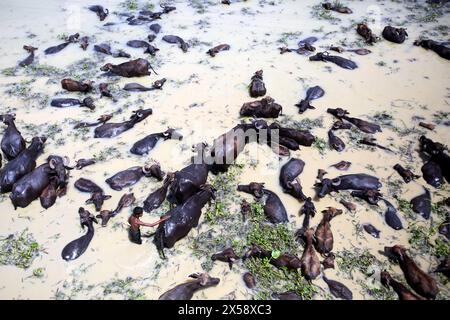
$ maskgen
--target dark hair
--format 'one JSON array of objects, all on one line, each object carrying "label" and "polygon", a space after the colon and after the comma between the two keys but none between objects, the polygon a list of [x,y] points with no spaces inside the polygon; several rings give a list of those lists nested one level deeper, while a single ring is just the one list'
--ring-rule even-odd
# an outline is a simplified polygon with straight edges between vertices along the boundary
[{"label": "dark hair", "polygon": [[135,216],[143,214],[143,208],[138,206],[139,207],[135,207],[133,210],[133,215],[135,215]]}]

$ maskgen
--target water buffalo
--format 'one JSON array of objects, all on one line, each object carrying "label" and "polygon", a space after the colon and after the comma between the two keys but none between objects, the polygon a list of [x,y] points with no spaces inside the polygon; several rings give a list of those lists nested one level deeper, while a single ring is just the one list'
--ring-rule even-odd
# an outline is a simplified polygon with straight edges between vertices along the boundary
[{"label": "water buffalo", "polygon": [[132,60],[122,63],[118,65],[114,65],[110,63],[105,64],[104,66],[99,69],[102,71],[109,71],[119,76],[126,77],[137,77],[149,75],[152,73],[148,70],[150,69],[156,73],[151,66],[148,60],[143,59],[139,57],[138,59]]},{"label": "water buffalo", "polygon": [[36,166],[36,160],[39,155],[43,152],[46,137],[34,137],[31,143],[28,148],[24,150],[14,159],[8,162],[2,170],[0,170],[0,192],[3,193],[11,191],[12,187],[20,178],[34,170]]},{"label": "water buffalo", "polygon": [[103,114],[98,118],[96,122],[89,123],[87,122],[80,122],[74,126],[74,129],[84,128],[88,127],[92,127],[97,126],[101,124],[104,124],[111,119],[113,115],[111,114]]},{"label": "water buffalo", "polygon": [[234,262],[239,259],[239,256],[234,252],[233,248],[229,247],[220,252],[216,253],[211,256],[211,260],[213,261],[217,261],[216,260],[228,263],[230,269],[231,271]]},{"label": "water buffalo", "polygon": [[439,42],[432,40],[418,40],[414,42],[414,45],[423,47],[423,48],[432,50],[436,53],[441,57],[445,59],[450,60],[450,47],[447,46]]},{"label": "water buffalo", "polygon": [[94,138],[111,138],[119,135],[126,131],[131,129],[138,123],[142,121],[152,114],[152,108],[146,109],[141,109],[134,111],[132,115],[129,120],[119,123],[105,123],[100,126],[95,128],[94,133]]},{"label": "water buffalo", "polygon": [[145,48],[145,49],[144,53],[148,53],[153,56],[154,56],[159,49],[156,47],[145,41],[141,40],[131,40],[127,42],[127,46],[134,48]]},{"label": "water buffalo", "polygon": [[160,141],[164,141],[170,139],[176,139],[181,140],[183,136],[173,129],[170,128],[164,132],[156,133],[151,134],[138,141],[134,143],[130,151],[132,154],[141,155],[148,154],[156,145]]},{"label": "water buffalo", "polygon": [[187,52],[189,47],[189,46],[181,37],[173,35],[166,35],[162,37],[163,42],[164,41],[173,44],[178,44],[179,48],[184,52]]},{"label": "water buffalo", "polygon": [[327,2],[322,4],[322,7],[327,10],[330,10],[345,14],[350,14],[354,12],[349,8],[344,6],[338,2],[333,3]]},{"label": "water buffalo", "polygon": [[392,276],[386,271],[382,271],[380,275],[380,279],[382,284],[387,288],[392,287],[392,288],[397,294],[399,298],[399,300],[426,300],[426,299],[414,293],[401,283],[392,278]]},{"label": "water buffalo", "polygon": [[171,203],[182,204],[193,195],[197,193],[200,189],[202,185],[206,183],[208,175],[208,166],[204,164],[191,164],[186,167],[174,173],[174,177],[169,190],[168,199]]},{"label": "water buffalo", "polygon": [[70,44],[73,43],[77,42],[79,37],[79,33],[75,33],[77,34],[71,35],[69,36],[64,43],[60,44],[59,45],[50,47],[44,50],[44,52],[46,55],[50,54],[54,54],[62,50]]},{"label": "water buffalo", "polygon": [[9,161],[17,157],[26,147],[25,141],[20,132],[16,127],[14,122],[15,118],[15,114],[7,114],[3,115],[0,115],[0,119],[7,127],[4,132],[0,145],[5,158]]},{"label": "water buffalo", "polygon": [[39,200],[41,203],[42,208],[47,209],[54,205],[57,197],[62,197],[65,193],[67,191],[65,186],[61,187],[59,185],[59,181],[58,177],[52,177],[51,179],[50,177],[50,182],[45,189],[44,189],[39,197]]},{"label": "water buffalo", "polygon": [[421,169],[423,176],[424,180],[430,185],[436,188],[440,188],[444,182],[444,180],[441,168],[438,164],[433,161],[430,160],[423,165]]},{"label": "water buffalo", "polygon": [[251,289],[255,287],[256,285],[256,280],[254,276],[249,272],[245,272],[243,276],[243,280],[247,288]]},{"label": "water buffalo", "polygon": [[287,163],[282,166],[280,173],[279,180],[284,192],[291,194],[293,197],[302,201],[306,200],[307,197],[304,195],[300,181],[298,177],[303,171],[305,164],[303,160],[299,159],[291,158]]},{"label": "water buffalo", "polygon": [[382,34],[385,39],[392,42],[400,44],[403,43],[408,35],[405,28],[397,28],[390,26],[386,26],[383,31]]},{"label": "water buffalo", "polygon": [[322,97],[325,93],[325,91],[319,86],[315,86],[308,89],[306,95],[305,99],[303,99],[298,103],[296,105],[299,109],[299,113],[303,113],[304,112],[308,109],[315,109],[315,107],[311,106],[310,103],[311,101]]},{"label": "water buffalo", "polygon": [[268,97],[263,98],[263,99],[251,102],[245,103],[241,106],[240,113],[241,116],[261,118],[277,118],[281,114],[282,110],[282,106],[275,102],[274,98]]},{"label": "water buffalo", "polygon": [[306,146],[311,146],[315,140],[315,137],[309,131],[305,130],[301,130],[283,127],[279,125],[280,124],[274,122],[268,127],[272,130],[279,130],[279,136],[289,138],[295,140],[299,145]]},{"label": "water buffalo", "polygon": [[62,251],[61,255],[64,260],[68,261],[76,259],[84,253],[88,247],[94,235],[94,231],[93,222],[98,223],[95,217],[88,211],[81,207],[79,209],[80,223],[82,228],[87,227],[87,231],[84,235],[77,239],[72,241],[65,246]]},{"label": "water buffalo", "polygon": [[167,174],[162,186],[150,194],[149,195],[144,201],[143,206],[143,210],[147,212],[150,212],[155,209],[159,208],[160,206],[166,198],[167,192],[169,187],[172,183],[174,179],[174,174],[169,172]]},{"label": "water buffalo", "polygon": [[306,241],[305,248],[302,255],[301,260],[301,272],[304,277],[309,281],[314,280],[320,273],[321,266],[319,258],[314,248],[313,241],[314,229],[310,228],[310,229],[306,230],[305,235]]},{"label": "water buffalo", "polygon": [[295,270],[301,268],[301,262],[299,258],[293,254],[285,253],[280,254],[277,258],[273,257],[272,251],[266,250],[260,246],[256,244],[252,244],[252,246],[244,253],[243,260],[250,258],[268,259],[270,264],[271,264],[278,268],[283,269],[285,268],[289,270]]},{"label": "water buffalo", "polygon": [[439,291],[439,289],[435,280],[417,266],[417,265],[406,253],[406,249],[400,245],[396,245],[392,247],[384,247],[384,251],[389,257],[393,258],[398,261],[399,265],[405,276],[407,283],[420,295],[428,299],[434,299]]},{"label": "water buffalo", "polygon": [[98,89],[99,87],[100,97],[100,98],[105,97],[113,98],[113,101],[115,101],[115,99],[113,97],[112,93],[111,93],[107,83],[100,83]]},{"label": "water buffalo", "polygon": [[88,8],[90,11],[95,12],[100,20],[101,21],[105,20],[109,13],[109,10],[105,8],[104,8],[100,5],[93,5]]},{"label": "water buffalo", "polygon": [[[106,43],[102,43],[98,45],[94,45],[94,50],[97,52],[109,55],[111,55],[116,58],[119,57],[129,58],[132,56],[122,50],[119,50],[115,52],[112,52],[111,49],[110,45]],[[104,71],[109,71],[107,70],[101,70]]]},{"label": "water buffalo", "polygon": [[123,89],[127,91],[136,91],[140,92],[156,90],[162,90],[163,86],[166,81],[165,77],[161,79],[157,80],[153,83],[151,87],[146,87],[138,83],[127,83],[124,87]]},{"label": "water buffalo", "polygon": [[367,224],[363,224],[363,229],[369,234],[375,238],[380,238],[380,233],[381,231],[379,230],[371,224],[369,223],[365,223]]},{"label": "water buffalo", "polygon": [[388,200],[384,199],[382,199],[386,205],[387,208],[385,212],[385,220],[388,226],[389,226],[395,230],[399,230],[404,228],[401,221],[397,214],[397,210],[395,208]]},{"label": "water buffalo", "polygon": [[332,165],[331,166],[339,170],[346,171],[348,170],[352,163],[351,162],[342,160],[342,161],[339,162]]},{"label": "water buffalo", "polygon": [[19,66],[24,67],[32,64],[34,60],[35,56],[34,53],[38,48],[33,47],[28,45],[24,45],[23,48],[25,50],[30,54],[23,60],[19,62]]},{"label": "water buffalo", "polygon": [[52,99],[50,105],[53,107],[62,108],[74,106],[85,107],[89,108],[90,110],[94,110],[95,106],[92,97],[88,97],[81,100],[73,98],[60,98]]},{"label": "water buffalo", "polygon": [[116,208],[113,210],[101,210],[99,214],[95,217],[101,219],[101,223],[102,227],[105,227],[110,219],[120,213],[123,208],[131,206],[135,201],[136,199],[133,193],[127,193],[122,196],[119,201]]},{"label": "water buffalo", "polygon": [[329,268],[334,269],[335,267],[335,259],[336,257],[334,253],[330,252],[327,257],[325,257],[323,261],[321,263],[323,266],[324,270]]},{"label": "water buffalo", "polygon": [[9,196],[15,209],[18,207],[26,208],[31,202],[39,197],[50,182],[50,180],[55,176],[58,180],[58,186],[64,186],[67,182],[67,177],[66,166],[68,163],[61,157],[52,155],[47,158],[47,162],[41,165],[17,181],[13,186],[10,196]]},{"label": "water buffalo", "polygon": [[382,195],[378,190],[371,189],[368,189],[364,190],[359,190],[353,191],[351,192],[351,196],[364,200],[370,204],[373,205],[378,205],[378,201],[381,199]]},{"label": "water buffalo", "polygon": [[381,188],[382,185],[377,177],[371,176],[367,174],[348,174],[350,175],[345,175],[332,179],[325,178],[321,181],[316,184],[320,189],[318,196],[322,198],[329,193],[333,191],[337,192],[341,190],[364,190],[373,189],[377,190]]},{"label": "water buffalo", "polygon": [[431,214],[431,195],[430,191],[426,188],[424,188],[424,193],[420,195],[413,198],[410,202],[413,211],[421,215],[424,219],[429,219]]},{"label": "water buffalo", "polygon": [[434,142],[424,136],[419,137],[420,149],[423,153],[424,152],[430,156],[432,161],[439,165],[443,175],[448,182],[450,182],[450,157],[445,151],[444,145],[438,142]]},{"label": "water buffalo", "polygon": [[407,169],[406,169],[399,164],[397,164],[393,167],[403,179],[405,183],[408,183],[420,177],[420,176],[414,174],[411,170]]},{"label": "water buffalo", "polygon": [[87,81],[83,82],[70,79],[67,78],[62,80],[61,81],[62,88],[68,91],[73,92],[78,92],[87,93],[91,91],[92,91],[93,87],[93,85],[92,87],[93,81]]},{"label": "water buffalo", "polygon": [[298,240],[300,240],[300,242],[304,242],[305,238],[306,231],[307,229],[308,231],[311,218],[315,216],[316,212],[316,209],[312,200],[309,196],[305,201],[302,207],[299,212],[300,216],[304,215],[305,216],[302,224],[302,227],[296,231],[295,235]]},{"label": "water buffalo", "polygon": [[215,190],[209,185],[203,185],[200,190],[189,198],[182,204],[170,210],[166,215],[170,218],[159,224],[154,238],[154,242],[160,254],[164,257],[164,248],[172,248],[175,244],[175,243],[183,238],[189,233],[191,229],[197,226],[204,206],[211,198],[215,198],[214,194]]},{"label": "water buffalo", "polygon": [[255,121],[250,124],[239,124],[234,127],[214,140],[211,147],[204,144],[198,145],[196,159],[194,159],[195,163],[207,163],[209,168],[214,175],[220,172],[226,172],[231,164],[232,165],[237,157],[244,149],[247,143],[258,141],[258,132],[260,121]]},{"label": "water buffalo", "polygon": [[230,45],[226,44],[221,44],[219,45],[214,47],[208,50],[207,53],[208,54],[212,57],[213,57],[217,56],[215,55],[222,51],[226,51],[230,49]]},{"label": "water buffalo", "polygon": [[164,175],[159,164],[154,164],[150,166],[135,166],[119,172],[105,180],[105,181],[113,190],[120,191],[124,188],[131,186],[135,184],[143,177],[155,177],[160,181],[163,179]]},{"label": "water buffalo", "polygon": [[84,50],[86,50],[89,44],[89,37],[87,36],[83,36],[85,37],[80,38],[79,44],[80,42],[80,47]]},{"label": "water buffalo", "polygon": [[189,277],[196,279],[176,286],[163,294],[159,298],[159,300],[191,300],[195,292],[214,286],[215,286],[220,282],[220,278],[214,278],[205,273],[200,274],[193,274]]},{"label": "water buffalo", "polygon": [[91,194],[91,197],[84,203],[88,204],[93,203],[95,207],[96,211],[100,211],[103,204],[105,200],[109,199],[112,197],[109,195],[105,195],[103,189],[97,185],[97,184],[90,180],[83,178],[81,178],[76,181],[74,185],[76,189],[82,192],[87,192]]},{"label": "water buffalo", "polygon": [[252,195],[260,201],[261,201],[264,206],[264,212],[266,216],[271,223],[281,223],[288,222],[288,218],[286,210],[283,204],[278,196],[273,192],[269,190],[264,188],[264,183],[259,183],[253,182],[247,185],[238,185],[237,190],[239,191],[248,193]]},{"label": "water buffalo", "polygon": [[339,56],[331,55],[327,52],[320,52],[315,55],[310,57],[309,58],[310,61],[319,61],[330,62],[334,63],[342,68],[352,70],[358,68],[357,64],[354,62],[348,59]]},{"label": "water buffalo", "polygon": [[266,94],[266,90],[265,85],[263,81],[263,70],[259,70],[252,76],[250,85],[249,86],[249,90],[250,96],[254,98],[258,97],[263,96]]},{"label": "water buffalo", "polygon": [[315,241],[314,245],[317,251],[321,254],[326,256],[332,251],[333,247],[334,239],[332,234],[330,221],[338,215],[342,214],[342,210],[330,207],[326,210],[322,211],[323,217],[321,221],[317,227],[314,235]]},{"label": "water buffalo", "polygon": [[327,111],[329,113],[341,120],[343,119],[349,122],[354,125],[360,130],[366,133],[374,134],[374,133],[378,132],[382,132],[381,127],[377,124],[371,123],[364,120],[347,116],[349,114],[347,110],[340,108],[332,109],[334,108],[328,108]]},{"label": "water buffalo", "polygon": [[324,281],[328,286],[332,295],[338,298],[346,300],[351,300],[353,299],[353,295],[349,288],[347,287],[343,284],[342,283],[335,280],[328,279],[324,274],[322,278]]},{"label": "water buffalo", "polygon": [[338,137],[333,133],[333,130],[329,130],[328,132],[328,136],[329,140],[328,140],[330,148],[331,148],[339,152],[342,152],[345,148],[345,143]]},{"label": "water buffalo", "polygon": [[347,130],[352,128],[352,124],[347,122],[343,122],[342,120],[338,120],[334,122],[331,129],[334,130]]},{"label": "water buffalo", "polygon": [[376,43],[379,39],[378,37],[373,34],[371,29],[365,24],[363,23],[359,23],[357,26],[357,33],[365,39],[366,43],[373,45],[373,43]]}]

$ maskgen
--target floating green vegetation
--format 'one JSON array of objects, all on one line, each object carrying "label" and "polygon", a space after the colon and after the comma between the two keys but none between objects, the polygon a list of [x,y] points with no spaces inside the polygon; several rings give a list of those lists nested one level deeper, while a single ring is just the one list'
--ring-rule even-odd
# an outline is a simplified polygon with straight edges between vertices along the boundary
[{"label": "floating green vegetation", "polygon": [[218,4],[214,1],[208,0],[189,0],[189,3],[191,7],[195,9],[196,13],[201,14],[203,14],[207,12],[207,8],[213,6],[217,5]]},{"label": "floating green vegetation", "polygon": [[424,13],[418,16],[414,16],[416,21],[419,22],[425,23],[438,22],[438,18],[442,17],[443,15],[442,9],[442,5],[436,4],[432,4],[428,6],[424,6]]},{"label": "floating green vegetation", "polygon": [[98,154],[94,154],[94,156],[93,156],[97,161],[102,162],[116,158],[120,158],[121,154],[119,150],[116,148],[112,146],[110,146],[103,150]]},{"label": "floating green vegetation", "polygon": [[133,11],[138,10],[139,6],[138,5],[138,1],[136,0],[127,0],[125,1],[120,3],[119,6],[130,11]]},{"label": "floating green vegetation", "polygon": [[0,240],[0,265],[14,265],[20,268],[26,269],[31,266],[32,263],[37,256],[39,256],[40,250],[40,246],[36,241],[31,233],[30,234],[26,228],[23,232],[10,235],[6,238]]},{"label": "floating green vegetation", "polygon": [[434,256],[439,259],[440,258],[447,257],[450,253],[450,242],[446,241],[441,237],[437,235],[437,225],[433,225],[427,226],[422,224],[420,225],[417,223],[411,223],[408,228],[409,232],[409,238],[408,240],[411,246],[411,248],[415,250],[424,254],[430,254]]},{"label": "floating green vegetation", "polygon": [[33,270],[33,276],[37,278],[43,278],[45,274],[44,271],[45,273],[45,268],[40,267],[42,268],[37,268]]},{"label": "floating green vegetation", "polygon": [[110,282],[102,286],[104,287],[103,293],[105,296],[110,294],[120,295],[122,299],[127,300],[145,300],[146,298],[145,294],[142,292],[145,287],[142,287],[142,279],[137,279],[130,277],[123,279],[114,279]]},{"label": "floating green vegetation", "polygon": [[16,76],[17,68],[15,67],[12,67],[8,68],[2,69],[1,74],[5,76]]},{"label": "floating green vegetation", "polygon": [[375,300],[397,300],[397,296],[394,291],[387,288],[380,284],[379,286],[369,286],[367,282],[368,281],[357,280],[359,281],[357,281],[363,290],[363,292],[371,297]]},{"label": "floating green vegetation", "polygon": [[440,124],[446,121],[450,120],[450,113],[448,112],[443,111],[439,111],[433,114],[433,122],[437,123],[435,124]]},{"label": "floating green vegetation", "polygon": [[278,43],[282,43],[286,45],[287,45],[289,40],[300,40],[298,39],[302,34],[302,32],[301,31],[297,31],[295,32],[285,32],[281,33],[281,37],[277,40]]},{"label": "floating green vegetation", "polygon": [[257,222],[252,226],[247,234],[247,244],[256,244],[267,250],[274,252],[280,252],[284,253],[286,252],[296,254],[298,244],[295,243],[294,233],[290,225],[286,224],[269,224],[266,222]]},{"label": "floating green vegetation", "polygon": [[332,14],[330,10],[326,10],[321,4],[317,4],[312,7],[312,9],[311,13],[314,18],[321,20],[326,20],[330,21],[334,23],[341,21],[341,19],[336,17]]},{"label": "floating green vegetation", "polygon": [[214,176],[210,183],[216,191],[215,197],[216,197],[215,201],[208,208],[205,215],[207,221],[211,223],[215,222],[219,219],[227,218],[231,215],[230,208],[235,202],[237,197],[236,188],[237,182],[237,178],[241,175],[244,165],[240,164],[231,165],[225,173],[220,173]]},{"label": "floating green vegetation", "polygon": [[315,295],[318,292],[316,287],[305,280],[297,270],[290,271],[285,268],[279,269],[271,265],[268,258],[260,259],[251,258],[251,259],[246,260],[245,265],[251,274],[255,277],[257,285],[255,289],[256,291],[255,298],[261,300],[269,300],[273,299],[272,294],[275,293],[296,292],[302,299],[311,300]]},{"label": "floating green vegetation", "polygon": [[309,118],[305,118],[299,121],[287,116],[285,116],[283,120],[279,122],[285,126],[295,129],[300,130],[310,130],[316,128],[322,128],[324,127],[323,122],[323,118],[322,116],[314,119]]},{"label": "floating green vegetation", "polygon": [[351,250],[345,249],[341,251],[336,254],[338,266],[340,271],[344,272],[349,278],[353,279],[353,272],[358,271],[367,277],[373,275],[375,271],[375,268],[379,267],[383,265],[379,260],[366,249],[364,250],[357,248]]},{"label": "floating green vegetation", "polygon": [[412,206],[408,200],[401,198],[396,198],[398,205],[398,209],[406,215],[406,217],[410,218],[411,219],[416,219],[417,216],[412,209]]},{"label": "floating green vegetation", "polygon": [[64,77],[66,75],[66,71],[52,66],[40,64],[31,64],[31,65],[24,67],[25,73],[26,74],[32,76],[42,76],[56,78]]},{"label": "floating green vegetation", "polygon": [[313,147],[317,149],[318,149],[319,153],[323,155],[324,154],[326,153],[327,147],[327,142],[322,138],[316,137],[315,142],[314,140]]}]

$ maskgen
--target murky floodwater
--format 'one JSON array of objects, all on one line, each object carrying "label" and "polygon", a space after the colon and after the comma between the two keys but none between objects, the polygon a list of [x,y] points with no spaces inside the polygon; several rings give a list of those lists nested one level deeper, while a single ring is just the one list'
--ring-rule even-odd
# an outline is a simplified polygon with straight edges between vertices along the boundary
[{"label": "murky floodwater", "polygon": [[[329,166],[342,160],[353,162],[347,173],[368,173],[381,177],[383,184],[382,192],[397,207],[388,182],[400,179],[391,167],[398,162],[418,173],[423,162],[417,152],[417,138],[423,133],[435,141],[450,143],[449,127],[443,124],[450,110],[450,62],[411,43],[423,34],[442,41],[449,41],[450,15],[431,17],[437,21],[419,22],[408,16],[413,13],[424,20],[429,13],[409,2],[373,1],[344,1],[355,12],[350,15],[330,14],[341,21],[314,16],[316,1],[248,1],[223,5],[218,1],[171,1],[178,8],[158,21],[163,28],[154,43],[160,50],[154,58],[125,45],[128,40],[145,39],[151,32],[146,25],[130,26],[116,13],[128,11],[117,1],[102,1],[111,13],[103,23],[86,8],[92,2],[47,0],[39,2],[20,0],[3,0],[0,15],[1,26],[0,69],[16,66],[28,54],[21,48],[25,44],[38,47],[35,64],[71,71],[71,77],[111,83],[117,102],[94,95],[96,111],[79,108],[56,109],[49,107],[49,99],[57,96],[78,97],[83,95],[63,92],[59,84],[62,78],[50,70],[50,76],[37,76],[33,70],[28,75],[22,70],[0,76],[1,113],[16,112],[17,126],[27,140],[35,134],[48,134],[45,152],[38,160],[38,166],[50,154],[67,155],[72,160],[96,156],[102,160],[93,166],[71,172],[69,193],[48,210],[41,209],[39,201],[15,212],[6,194],[0,204],[0,235],[4,236],[27,228],[45,249],[28,270],[1,265],[0,299],[46,299],[58,297],[71,298],[102,298],[104,289],[99,284],[129,277],[140,279],[146,299],[154,299],[177,283],[183,282],[189,274],[202,271],[204,259],[194,258],[188,244],[211,225],[203,223],[168,252],[168,261],[161,260],[150,238],[145,238],[142,247],[129,243],[126,230],[130,207],[113,219],[106,228],[96,227],[94,237],[86,253],[75,261],[66,262],[59,257],[63,247],[82,233],[77,210],[89,196],[74,189],[73,182],[82,177],[93,179],[113,198],[105,202],[104,209],[114,208],[123,193],[111,190],[104,181],[109,176],[128,167],[159,161],[164,171],[174,171],[185,166],[192,155],[191,146],[199,142],[210,142],[239,122],[239,109],[244,102],[251,101],[246,87],[255,70],[263,69],[268,94],[283,106],[282,122],[322,119],[324,126],[312,128],[313,134],[327,141],[327,131],[335,119],[324,111],[329,107],[343,107],[353,116],[367,119],[381,113],[392,115],[391,126],[383,125],[383,132],[375,135],[379,144],[390,146],[396,153],[357,147],[353,137],[342,131],[336,132],[348,145],[344,152],[304,147],[291,154],[307,163],[301,178],[305,193],[312,196],[318,168],[326,169],[330,178],[343,173]],[[366,248],[381,261],[388,261],[378,253],[385,245],[402,244],[409,248],[409,229],[395,231],[387,226],[381,214],[385,207],[375,208],[358,201],[358,211],[352,215],[347,212],[332,221],[336,253],[345,249]],[[335,65],[308,61],[307,57],[292,53],[280,55],[277,48],[286,45],[294,48],[299,40],[311,35],[318,36],[317,50],[324,51],[332,44],[355,48],[363,44],[354,27],[359,21],[366,21],[378,35],[386,24],[406,26],[410,37],[401,46],[383,40],[370,48],[371,54],[362,57],[348,52],[341,54],[355,61],[360,68],[352,71],[342,69]],[[236,162],[246,165],[237,182],[265,181],[267,188],[277,193],[287,208],[293,225],[300,226],[303,219],[297,215],[301,204],[281,190],[278,180],[279,166],[283,164],[268,146],[249,146]],[[151,62],[159,74],[137,79],[106,78],[99,69],[105,63],[121,63],[129,59],[101,55],[93,51],[93,43],[109,42],[113,50],[124,49],[134,58],[143,57]],[[93,129],[80,135],[72,129],[74,121],[93,120],[104,113],[114,113],[113,122],[125,121],[139,107],[152,107],[153,114],[133,129],[113,139],[93,139]],[[215,263],[209,274],[221,278],[219,286],[195,294],[196,299],[245,299],[254,296],[241,279],[245,268],[239,264],[230,271],[225,263]],[[169,126],[180,130],[184,136],[183,141],[168,141],[160,144],[147,156],[139,157],[128,153],[132,144],[149,133],[164,131]],[[85,52],[75,43],[56,54],[44,56],[43,49],[62,42],[58,36],[76,33],[91,36],[91,44]],[[312,85],[320,85],[327,93],[314,102],[315,109],[299,115],[295,105]],[[338,268],[326,270],[326,275],[347,285],[358,299],[371,298],[357,283],[364,277],[357,274],[353,280],[342,277]],[[119,89],[127,82],[137,82],[147,86],[164,76],[168,80],[163,90],[143,93],[125,93]],[[140,204],[160,184],[153,179],[144,178],[131,189]],[[421,178],[394,191],[407,200],[420,193],[425,181]],[[319,212],[328,206],[343,207],[337,201],[341,198],[328,196],[315,202],[318,213],[311,223],[315,227],[323,216]],[[164,34],[175,34],[190,42],[192,46],[187,53],[161,40]],[[424,270],[431,271],[439,263],[435,256],[411,251]],[[382,231],[380,239],[355,232],[355,225],[370,222]],[[232,48],[212,58],[205,53],[210,47],[227,42]],[[432,132],[417,126],[420,121],[437,123],[437,112],[445,118]],[[433,189],[433,203],[449,196],[448,185],[439,190]],[[38,278],[31,276],[36,268],[44,268],[44,277]],[[374,287],[379,286],[377,271],[370,280]],[[441,284],[443,297],[448,297],[448,284]],[[397,279],[401,278],[399,266],[391,266]],[[159,214],[144,215],[146,221],[156,220]],[[157,1],[139,2],[139,8],[151,3],[157,6]],[[317,286],[327,288],[321,279],[314,281]],[[107,22],[119,22],[109,28],[102,25]],[[411,222],[403,217],[405,228]],[[429,225],[418,218],[418,223]]]}]

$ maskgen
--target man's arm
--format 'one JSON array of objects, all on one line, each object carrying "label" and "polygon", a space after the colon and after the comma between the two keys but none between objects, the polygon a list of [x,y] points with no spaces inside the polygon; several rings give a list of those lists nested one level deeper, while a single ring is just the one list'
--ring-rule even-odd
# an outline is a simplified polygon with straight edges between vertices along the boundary
[{"label": "man's arm", "polygon": [[152,227],[156,226],[165,221],[169,219],[171,217],[169,216],[163,216],[161,219],[153,223],[145,223],[139,220],[139,225],[148,227]]}]

